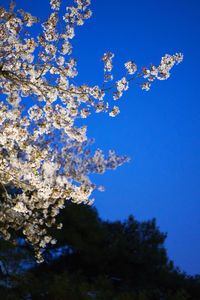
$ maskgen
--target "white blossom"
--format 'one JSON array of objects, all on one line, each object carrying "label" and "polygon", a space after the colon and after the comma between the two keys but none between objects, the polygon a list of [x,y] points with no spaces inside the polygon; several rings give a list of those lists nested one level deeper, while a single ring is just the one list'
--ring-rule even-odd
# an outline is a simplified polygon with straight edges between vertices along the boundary
[{"label": "white blossom", "polygon": [[114,106],[112,110],[109,114],[110,116],[115,117],[118,113],[119,115],[120,111],[118,107],[116,106]]},{"label": "white blossom", "polygon": [[[10,238],[9,228],[17,230],[21,228],[27,241],[32,244],[38,263],[43,261],[41,248],[45,248],[48,243],[55,244],[56,240],[47,234],[47,229],[56,223],[56,217],[65,205],[65,201],[71,200],[77,203],[83,203],[92,204],[93,200],[90,197],[96,186],[90,181],[89,174],[94,173],[103,174],[106,169],[114,169],[130,160],[125,156],[116,155],[114,151],[110,151],[107,156],[98,148],[94,154],[88,149],[92,142],[87,136],[87,125],[77,126],[79,117],[86,119],[92,113],[108,112],[111,117],[118,115],[120,111],[117,106],[110,108],[109,102],[105,99],[111,93],[114,100],[119,99],[136,77],[140,78],[139,84],[144,90],[149,90],[151,81],[156,79],[163,80],[169,78],[171,68],[183,60],[182,54],[166,55],[162,58],[159,66],[152,65],[151,68],[143,68],[142,72],[137,71],[137,67],[132,60],[124,64],[128,72],[112,86],[105,87],[114,78],[112,73],[114,53],[109,52],[105,53],[102,59],[104,63],[104,76],[102,85],[91,86],[85,83],[81,84],[74,79],[78,75],[76,58],[71,57],[72,46],[69,40],[74,39],[76,26],[83,25],[85,20],[91,17],[91,11],[88,7],[90,0],[75,0],[74,5],[66,8],[65,16],[60,16],[61,0],[49,0],[52,11],[47,20],[41,24],[41,30],[35,38],[28,29],[39,19],[20,9],[15,12],[13,4],[11,15],[5,8],[1,7],[0,12],[0,90],[3,95],[0,105],[0,181],[4,191],[4,200],[0,205],[0,221],[2,225],[0,232],[6,239]],[[21,192],[17,197],[13,198],[9,194],[8,186],[16,186]],[[62,229],[62,224],[56,224],[58,229]],[[24,38],[24,25],[27,34]],[[99,190],[104,191],[103,187],[99,185]],[[63,23],[61,29],[59,22]],[[129,76],[136,73],[133,78]]]},{"label": "white blossom", "polygon": [[123,91],[127,90],[128,88],[128,82],[124,76],[122,79],[116,82],[118,92],[121,93]]},{"label": "white blossom", "polygon": [[128,71],[128,73],[132,75],[133,74],[137,71],[137,67],[135,63],[133,62],[135,61],[127,61],[129,62],[125,63],[125,66]]}]

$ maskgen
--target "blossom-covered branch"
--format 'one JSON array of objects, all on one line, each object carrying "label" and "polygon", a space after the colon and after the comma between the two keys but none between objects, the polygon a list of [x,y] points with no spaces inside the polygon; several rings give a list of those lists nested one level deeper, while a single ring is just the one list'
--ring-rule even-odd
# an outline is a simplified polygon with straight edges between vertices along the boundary
[{"label": "blossom-covered branch", "polygon": [[[104,101],[111,93],[114,100],[118,100],[129,87],[129,83],[137,78],[142,89],[148,90],[152,81],[156,79],[162,80],[168,78],[172,67],[182,61],[182,54],[168,55],[162,58],[159,66],[153,65],[149,68],[138,69],[134,61],[125,62],[125,76],[115,82],[113,81],[112,62],[114,56],[111,52],[105,53],[102,59],[104,63],[104,77],[103,84],[94,86],[77,83],[74,78],[78,75],[76,59],[71,56],[72,52],[71,40],[75,34],[75,27],[83,24],[91,15],[90,0],[74,0],[74,6],[68,7],[64,16],[60,15],[61,0],[50,0],[52,11],[47,20],[41,24],[41,31],[35,38],[28,29],[40,20],[21,9],[15,10],[15,3],[11,1],[9,9],[0,6],[0,90],[2,97],[0,104],[0,181],[4,191],[4,200],[0,204],[0,232],[6,239],[10,238],[9,228],[22,229],[27,241],[33,245],[38,263],[42,261],[42,249],[49,243],[55,244],[55,240],[47,234],[47,227],[56,224],[56,216],[65,205],[65,201],[70,199],[77,203],[92,203],[90,197],[96,186],[88,177],[90,173],[104,173],[106,169],[115,169],[129,159],[125,156],[117,156],[114,151],[110,151],[106,157],[99,148],[93,155],[88,148],[93,141],[87,139],[87,126],[75,127],[75,121],[80,118],[87,118],[91,113],[107,112],[113,117],[119,113],[119,108],[110,101]],[[19,188],[21,192],[14,198],[9,193],[8,186]],[[57,225],[58,229],[62,227],[61,223]],[[103,186],[98,188],[103,191]],[[34,103],[31,105],[31,97]]]}]

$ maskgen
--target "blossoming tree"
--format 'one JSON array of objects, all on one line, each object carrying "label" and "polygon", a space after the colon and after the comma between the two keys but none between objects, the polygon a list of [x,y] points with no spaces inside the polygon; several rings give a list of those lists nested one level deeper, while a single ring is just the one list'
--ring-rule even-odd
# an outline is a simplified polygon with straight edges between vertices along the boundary
[{"label": "blossoming tree", "polygon": [[[76,59],[71,56],[72,52],[71,40],[74,36],[75,27],[83,24],[86,19],[90,18],[92,11],[88,8],[91,0],[74,0],[74,6],[67,7],[65,15],[60,17],[61,0],[51,0],[50,3],[52,11],[47,20],[41,24],[41,30],[36,37],[30,29],[39,19],[21,9],[15,10],[15,3],[11,1],[9,8],[0,7],[0,89],[2,100],[0,104],[0,184],[3,191],[3,199],[0,203],[0,232],[6,239],[10,238],[9,228],[17,230],[22,229],[26,240],[34,247],[37,261],[42,262],[42,249],[49,243],[53,244],[57,241],[47,234],[47,227],[54,225],[61,229],[62,224],[56,224],[56,216],[69,199],[77,203],[91,203],[90,196],[92,192],[96,187],[87,176],[91,173],[102,173],[107,169],[114,169],[128,160],[126,156],[118,156],[111,150],[106,157],[99,148],[93,155],[88,147],[93,141],[86,137],[87,126],[75,127],[75,121],[79,118],[86,118],[92,113],[106,112],[113,118],[119,113],[119,108],[106,100],[108,92],[112,94],[113,100],[118,100],[129,87],[130,82],[137,78],[142,89],[149,90],[152,81],[156,79],[163,80],[169,78],[171,68],[182,61],[182,54],[166,55],[162,58],[159,66],[153,65],[149,68],[138,70],[134,61],[125,62],[125,76],[114,83],[112,73],[112,60],[114,55],[108,51],[102,58],[104,65],[104,80],[100,85],[92,86],[85,83],[78,83],[74,79],[77,75],[77,66]],[[10,185],[18,188],[21,192],[14,198],[9,190]],[[30,96],[34,105],[30,106]],[[103,191],[103,186],[98,188]]]}]

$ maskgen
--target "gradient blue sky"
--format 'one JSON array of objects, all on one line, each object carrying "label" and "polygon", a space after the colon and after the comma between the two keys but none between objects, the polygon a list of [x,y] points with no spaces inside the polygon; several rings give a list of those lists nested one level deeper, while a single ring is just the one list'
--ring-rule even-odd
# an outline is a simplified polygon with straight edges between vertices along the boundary
[{"label": "gradient blue sky", "polygon": [[[174,54],[181,51],[184,55],[184,61],[172,70],[172,76],[166,81],[156,81],[149,92],[142,91],[138,86],[132,86],[118,103],[121,113],[115,119],[103,114],[93,115],[87,120],[88,128],[88,137],[96,138],[96,147],[102,148],[106,152],[110,149],[115,149],[118,154],[126,154],[131,158],[131,162],[122,166],[115,171],[109,171],[103,175],[94,177],[97,183],[105,185],[106,191],[102,193],[95,193],[95,204],[102,219],[117,220],[123,220],[132,214],[140,221],[156,218],[161,231],[168,233],[166,244],[168,255],[180,269],[192,275],[200,273],[200,182],[200,142],[199,138],[200,122],[200,102],[199,81],[200,59],[200,0],[169,0],[165,1],[155,0],[93,0],[91,7],[93,15],[83,27],[77,28],[75,37],[73,41],[73,56],[77,58],[79,69],[79,82],[87,82],[91,84],[101,83],[103,76],[103,66],[99,59],[108,51],[115,53],[113,75],[116,80],[122,77],[124,68],[122,64],[131,59],[135,60],[138,67],[147,66],[151,63],[159,64],[160,58],[166,54]],[[44,19],[49,13],[49,0],[16,0],[18,8],[22,8]],[[1,0],[1,5],[7,4],[9,0]],[[68,0],[63,2],[67,5],[72,3]]]}]

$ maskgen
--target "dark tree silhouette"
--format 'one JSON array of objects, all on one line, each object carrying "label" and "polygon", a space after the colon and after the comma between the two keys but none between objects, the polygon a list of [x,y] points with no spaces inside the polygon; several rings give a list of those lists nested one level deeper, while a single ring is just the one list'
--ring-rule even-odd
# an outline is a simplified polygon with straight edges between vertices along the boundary
[{"label": "dark tree silhouette", "polygon": [[64,227],[60,230],[53,228],[49,228],[49,233],[57,237],[57,244],[49,246],[44,250],[45,263],[39,265],[35,263],[34,252],[29,244],[25,243],[20,232],[15,233],[15,239],[11,241],[0,241],[0,283],[0,299],[48,299],[52,300],[77,299],[109,299],[144,300],[148,299],[157,300],[174,300],[199,299],[200,289],[199,276],[192,277],[180,272],[178,268],[174,267],[173,262],[168,259],[164,245],[167,235],[160,232],[155,219],[145,222],[137,222],[132,215],[124,222],[118,221],[114,222],[104,221],[100,219],[95,208],[84,205],[79,205],[69,202],[58,218],[58,222],[62,222]]}]

